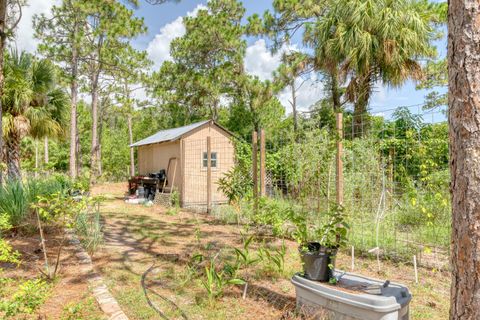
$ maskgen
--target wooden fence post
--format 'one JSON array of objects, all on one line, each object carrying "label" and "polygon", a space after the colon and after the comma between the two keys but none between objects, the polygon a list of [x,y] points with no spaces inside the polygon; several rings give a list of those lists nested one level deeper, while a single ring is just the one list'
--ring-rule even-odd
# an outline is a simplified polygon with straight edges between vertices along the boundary
[{"label": "wooden fence post", "polygon": [[336,113],[336,120],[337,138],[336,147],[337,151],[336,156],[336,201],[338,206],[342,206],[344,201],[344,189],[343,166],[343,158],[342,160],[343,152],[343,113]]},{"label": "wooden fence post", "polygon": [[257,162],[258,148],[258,139],[257,132],[253,130],[252,135],[252,174],[253,186],[254,208],[256,214],[258,207],[258,166]]},{"label": "wooden fence post", "polygon": [[265,133],[263,129],[261,129],[260,132],[260,194],[262,197],[266,195],[266,185],[265,180],[266,176],[265,167],[265,158],[266,154],[265,147]]},{"label": "wooden fence post", "polygon": [[211,212],[212,200],[211,183],[212,185],[211,172],[211,138],[209,135],[207,138],[207,213]]}]

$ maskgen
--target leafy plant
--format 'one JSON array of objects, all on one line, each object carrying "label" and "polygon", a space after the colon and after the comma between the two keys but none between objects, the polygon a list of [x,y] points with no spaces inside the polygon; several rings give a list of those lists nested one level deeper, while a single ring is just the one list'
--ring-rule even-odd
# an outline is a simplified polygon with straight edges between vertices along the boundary
[{"label": "leafy plant", "polygon": [[206,291],[210,302],[219,297],[223,295],[224,290],[227,285],[238,285],[245,284],[244,280],[237,278],[231,277],[234,273],[231,265],[226,265],[223,270],[218,272],[216,269],[215,260],[211,258],[210,265],[205,267],[205,276],[206,278],[202,280],[202,284]]},{"label": "leafy plant", "polygon": [[245,268],[246,268],[258,262],[259,260],[257,256],[257,258],[252,255],[249,248],[251,244],[254,239],[254,235],[248,236],[242,234],[243,242],[242,249],[236,248],[235,249],[237,264]]},{"label": "leafy plant", "polygon": [[314,231],[315,238],[320,242],[320,244],[328,248],[336,248],[345,246],[347,242],[347,234],[349,227],[345,220],[346,218],[343,207],[338,206],[334,209],[326,212],[326,223],[316,228]]},{"label": "leafy plant", "polygon": [[15,317],[20,314],[33,314],[38,307],[45,301],[49,293],[50,285],[41,279],[37,279],[33,280],[28,280],[22,283],[14,294],[10,298],[0,300],[0,312],[2,312],[7,319],[10,318]]},{"label": "leafy plant", "polygon": [[218,188],[228,199],[230,204],[234,204],[238,203],[241,199],[251,194],[252,190],[252,180],[249,175],[244,168],[238,166],[234,166],[230,171],[226,172],[222,178],[218,179]]},{"label": "leafy plant", "polygon": [[19,226],[23,222],[26,217],[28,213],[29,204],[29,197],[28,190],[20,181],[16,180],[12,180],[0,186],[0,213],[4,213],[8,216],[10,224],[14,227]]},{"label": "leafy plant", "polygon": [[279,248],[275,248],[274,250],[270,250],[264,246],[259,249],[259,258],[265,265],[266,271],[272,271],[278,274],[283,275],[285,268],[285,263],[286,247],[284,241]]}]

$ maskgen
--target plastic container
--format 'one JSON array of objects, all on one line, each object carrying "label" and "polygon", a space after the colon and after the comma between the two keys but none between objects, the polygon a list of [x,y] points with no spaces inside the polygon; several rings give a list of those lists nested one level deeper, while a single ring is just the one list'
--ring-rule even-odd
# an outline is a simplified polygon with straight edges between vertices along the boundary
[{"label": "plastic container", "polygon": [[[298,274],[294,275],[291,281],[295,287],[296,292],[297,310],[315,319],[348,320],[409,320],[409,303],[412,297],[407,287],[403,286],[399,284],[391,283],[386,287],[381,287],[381,294],[377,295],[363,293],[361,290],[370,286],[382,286],[384,281],[368,278],[350,273],[346,273],[341,278],[337,286],[310,280]],[[339,271],[334,274],[339,276]]]},{"label": "plastic container", "polygon": [[299,251],[301,258],[303,266],[305,277],[311,280],[327,282],[333,276],[333,272],[332,267],[335,263],[335,258],[337,251],[336,249],[327,248],[322,246],[317,242],[311,242],[307,244],[307,249],[299,248]]}]

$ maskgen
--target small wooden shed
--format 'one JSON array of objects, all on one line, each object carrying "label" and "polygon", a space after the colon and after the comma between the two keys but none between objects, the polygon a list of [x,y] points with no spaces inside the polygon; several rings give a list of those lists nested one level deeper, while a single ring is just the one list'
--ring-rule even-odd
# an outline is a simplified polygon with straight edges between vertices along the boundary
[{"label": "small wooden shed", "polygon": [[[228,199],[218,188],[218,180],[235,165],[235,153],[232,134],[213,120],[207,120],[181,127],[163,130],[133,144],[129,147],[137,147],[138,174],[147,175],[167,169],[168,190],[177,190],[180,195],[180,202],[182,207],[206,207],[210,198],[210,204],[225,203]],[[208,168],[208,149],[210,149],[210,168]],[[209,179],[210,181],[210,196],[208,190]]]}]

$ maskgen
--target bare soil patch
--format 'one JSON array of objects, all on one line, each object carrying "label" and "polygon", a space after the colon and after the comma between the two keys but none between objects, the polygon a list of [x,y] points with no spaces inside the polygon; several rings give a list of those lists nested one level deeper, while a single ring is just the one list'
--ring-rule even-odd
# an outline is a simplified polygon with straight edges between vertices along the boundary
[{"label": "bare soil patch", "polygon": [[[75,248],[65,239],[63,249],[60,256],[60,261],[56,279],[51,282],[51,287],[44,304],[32,315],[19,315],[15,318],[22,319],[81,319],[96,320],[104,319],[103,314],[98,307],[89,290],[87,280],[82,277],[81,268],[75,255]],[[13,248],[21,254],[21,263],[19,266],[11,265],[1,265],[4,271],[3,277],[14,280],[17,284],[29,279],[35,279],[43,276],[39,270],[43,268],[44,264],[43,252],[40,245],[40,236],[31,230],[28,233],[20,232],[8,239]],[[50,264],[55,263],[59,245],[62,240],[62,235],[59,229],[46,228],[45,232],[47,252]],[[10,289],[14,290],[15,286]]]}]

